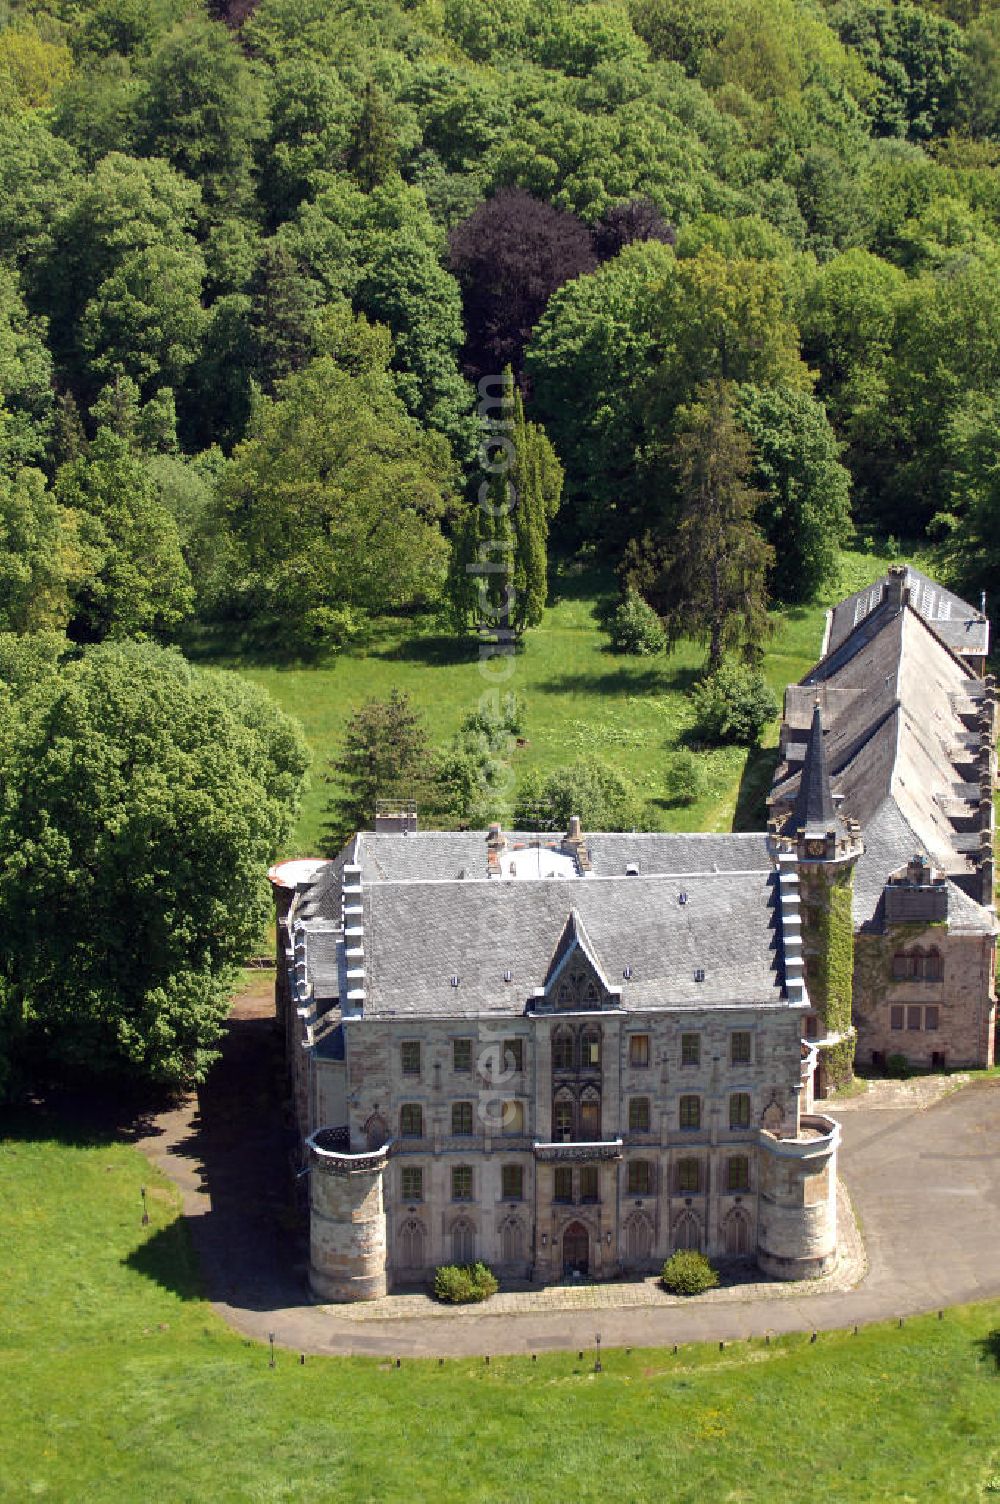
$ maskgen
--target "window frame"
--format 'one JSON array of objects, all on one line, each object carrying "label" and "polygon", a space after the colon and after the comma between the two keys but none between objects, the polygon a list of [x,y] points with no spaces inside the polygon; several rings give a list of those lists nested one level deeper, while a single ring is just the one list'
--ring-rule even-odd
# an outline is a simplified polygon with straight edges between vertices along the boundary
[{"label": "window frame", "polygon": [[678,1123],[680,1131],[697,1131],[701,1130],[702,1102],[701,1096],[696,1094],[685,1094],[680,1097],[678,1105]]},{"label": "window frame", "polygon": [[[682,1156],[677,1161],[677,1178],[678,1194],[685,1195],[701,1194],[702,1184],[702,1162],[700,1158],[693,1156]],[[693,1184],[685,1184],[685,1179],[693,1179]]]},{"label": "window frame", "polygon": [[635,1197],[645,1197],[652,1196],[654,1180],[652,1162],[647,1159],[629,1159],[627,1163],[626,1180],[626,1194]]},{"label": "window frame", "polygon": [[[580,1166],[579,1177],[579,1198],[580,1204],[596,1205],[600,1203],[600,1179],[598,1165],[584,1165]],[[592,1185],[593,1189],[587,1189]]]},{"label": "window frame", "polygon": [[[422,1059],[421,1040],[405,1040],[400,1042],[400,1066],[401,1074],[405,1077],[420,1077],[422,1068]],[[415,1052],[415,1065],[408,1063],[408,1052]],[[414,1058],[412,1053],[409,1058]]]},{"label": "window frame", "polygon": [[681,1066],[689,1068],[700,1066],[700,1053],[701,1037],[700,1033],[689,1033],[681,1033]]},{"label": "window frame", "polygon": [[[401,1169],[401,1200],[406,1203],[418,1204],[423,1202],[423,1167],[403,1165]],[[416,1189],[407,1189],[407,1177],[415,1177]]]},{"label": "window frame", "polygon": [[452,1102],[451,1109],[451,1134],[455,1137],[467,1137],[472,1136],[474,1129],[474,1111],[472,1101],[460,1100]]},{"label": "window frame", "polygon": [[[753,1064],[753,1036],[751,1030],[737,1030],[730,1033],[730,1062],[731,1066],[749,1065]],[[737,1041],[741,1041],[739,1051],[737,1049]],[[745,1040],[745,1054],[741,1052]]]},{"label": "window frame", "polygon": [[[451,1167],[451,1201],[457,1203],[468,1203],[474,1201],[474,1178],[472,1165],[460,1164]],[[460,1191],[460,1185],[467,1185],[467,1192]]]},{"label": "window frame", "polygon": [[[452,1070],[454,1074],[465,1075],[471,1075],[473,1070],[473,1041],[471,1037],[452,1038]],[[458,1059],[460,1047],[464,1056],[466,1048],[468,1052],[468,1063],[460,1064]]]},{"label": "window frame", "polygon": [[[628,1036],[628,1064],[631,1069],[648,1069],[651,1062],[651,1039],[649,1033],[633,1033]],[[636,1058],[643,1055],[645,1058]]]},{"label": "window frame", "polygon": [[[502,1049],[504,1073],[519,1074],[524,1072],[524,1041],[523,1037],[518,1036],[503,1040]],[[508,1053],[514,1057],[513,1064],[508,1065]]]},{"label": "window frame", "polygon": [[[649,1096],[631,1096],[628,1102],[628,1131],[638,1133],[650,1133],[652,1116],[651,1109],[651,1100]],[[634,1118],[644,1118],[644,1121],[634,1121]],[[645,1108],[643,1112],[639,1109]]]},{"label": "window frame", "polygon": [[753,1110],[752,1103],[752,1095],[748,1092],[736,1092],[729,1095],[729,1125],[730,1131],[746,1131],[751,1127]]},{"label": "window frame", "polygon": [[[501,1200],[507,1202],[522,1202],[524,1198],[524,1166],[520,1164],[501,1164]],[[508,1185],[508,1180],[511,1176],[516,1177],[517,1188],[516,1192],[511,1191]]]},{"label": "window frame", "polygon": [[[400,1138],[423,1138],[423,1108],[421,1103],[407,1102],[400,1105]],[[408,1121],[415,1121],[417,1128],[407,1126]]]},{"label": "window frame", "polygon": [[[552,1199],[554,1203],[567,1205],[574,1204],[574,1193],[573,1170],[568,1166],[556,1166],[554,1171]],[[568,1194],[560,1194],[560,1185],[565,1187],[568,1183]]]},{"label": "window frame", "polygon": [[726,1161],[726,1188],[728,1192],[748,1192],[750,1188],[750,1164],[748,1155],[729,1155]]}]

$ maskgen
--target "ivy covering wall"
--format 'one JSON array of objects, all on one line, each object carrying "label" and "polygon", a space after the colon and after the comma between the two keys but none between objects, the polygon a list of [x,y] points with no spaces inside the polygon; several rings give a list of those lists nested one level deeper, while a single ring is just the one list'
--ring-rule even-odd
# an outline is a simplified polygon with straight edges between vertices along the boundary
[{"label": "ivy covering wall", "polygon": [[[851,1034],[854,957],[854,938],[852,912],[853,864],[838,868],[799,868],[804,924],[803,929],[807,984],[812,1005],[827,1033]],[[828,1085],[835,1086],[848,1082],[853,1075],[854,1039],[852,1035],[841,1043],[823,1051]]]}]

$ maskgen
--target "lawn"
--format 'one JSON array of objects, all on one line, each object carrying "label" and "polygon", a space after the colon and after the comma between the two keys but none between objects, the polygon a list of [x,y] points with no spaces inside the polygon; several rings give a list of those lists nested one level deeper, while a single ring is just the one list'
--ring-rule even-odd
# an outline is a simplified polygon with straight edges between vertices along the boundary
[{"label": "lawn", "polygon": [[[648,828],[698,830],[760,828],[773,759],[766,750],[777,742],[777,720],[765,738],[765,749],[749,756],[739,747],[704,751],[705,795],[692,806],[670,806],[663,797],[663,777],[671,754],[693,719],[685,692],[705,662],[705,646],[684,641],[671,656],[648,659],[612,655],[594,616],[601,589],[610,590],[610,582],[595,572],[563,572],[556,577],[552,601],[541,626],[528,634],[523,650],[505,665],[513,671],[501,688],[513,690],[526,701],[526,745],[513,754],[516,774],[535,768],[547,772],[582,755],[595,755],[628,775],[646,800]],[[304,725],[315,759],[312,782],[292,844],[292,854],[319,851],[324,807],[331,790],[322,773],[328,760],[338,750],[347,720],[366,696],[386,697],[393,687],[406,691],[425,715],[433,743],[443,746],[490,686],[475,646],[437,635],[430,624],[380,621],[365,643],[312,667],[270,666],[230,657],[215,659],[265,686]],[[843,556],[841,583],[823,603],[775,612],[764,668],[779,700],[787,684],[800,678],[818,657],[826,605],[883,573],[890,556],[873,553],[848,553]]]},{"label": "lawn", "polygon": [[[401,1370],[374,1360],[308,1358],[280,1351],[273,1371],[265,1348],[232,1334],[201,1299],[175,1193],[133,1149],[107,1135],[82,1136],[38,1116],[8,1122],[0,1144],[0,1193],[4,1208],[4,1255],[0,1279],[0,1498],[14,1500],[149,1502],[326,1501],[540,1501],[562,1496],[583,1501],[825,1501],[980,1500],[1000,1461],[995,1423],[1000,1397],[1000,1302],[888,1327],[738,1346],[605,1352],[602,1375],[574,1353],[511,1360],[404,1361]],[[147,1186],[152,1223],[141,1226],[141,1185]]]}]

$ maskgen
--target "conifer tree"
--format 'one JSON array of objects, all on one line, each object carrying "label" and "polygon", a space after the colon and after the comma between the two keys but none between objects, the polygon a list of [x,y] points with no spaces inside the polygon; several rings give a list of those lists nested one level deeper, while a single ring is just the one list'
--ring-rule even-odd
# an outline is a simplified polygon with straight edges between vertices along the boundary
[{"label": "conifer tree", "polygon": [[456,538],[451,565],[449,596],[456,629],[463,632],[471,625],[518,637],[540,622],[547,597],[547,545],[549,525],[561,499],[562,469],[544,430],[525,418],[523,400],[508,366],[504,374],[498,417],[488,420],[483,446],[490,473],[480,486],[476,505],[471,509]]},{"label": "conifer tree", "polygon": [[624,571],[625,583],[638,589],[660,615],[666,628],[668,652],[682,637],[709,640],[709,671],[718,670],[726,648],[739,645],[750,657],[767,630],[766,576],[775,555],[753,520],[762,495],[748,484],[753,447],[734,416],[732,383],[713,381],[698,387],[695,403],[678,411],[673,455],[679,507],[674,528],[658,537],[646,536],[641,546],[630,546]]}]

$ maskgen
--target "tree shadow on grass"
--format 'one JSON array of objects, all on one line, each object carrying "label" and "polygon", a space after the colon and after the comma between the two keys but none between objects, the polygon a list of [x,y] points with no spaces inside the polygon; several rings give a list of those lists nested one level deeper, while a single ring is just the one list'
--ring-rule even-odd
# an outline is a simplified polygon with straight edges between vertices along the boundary
[{"label": "tree shadow on grass", "polygon": [[444,634],[424,634],[397,640],[382,646],[374,646],[369,651],[369,656],[389,661],[420,663],[432,667],[451,667],[475,661],[479,655],[481,644],[475,639]]},{"label": "tree shadow on grass", "polygon": [[624,662],[619,661],[621,666],[601,672],[570,672],[556,675],[536,683],[536,689],[544,693],[608,696],[661,696],[667,693],[685,691],[697,676],[697,670],[678,668],[669,671],[653,664],[638,669],[634,661]]},{"label": "tree shadow on grass", "polygon": [[765,830],[767,818],[767,795],[771,785],[779,754],[778,746],[764,748],[758,747],[749,750],[742,773],[733,822],[733,830],[739,832]]},{"label": "tree shadow on grass", "polygon": [[178,1218],[149,1236],[123,1260],[124,1265],[185,1300],[199,1299],[206,1295],[189,1231],[184,1219]]},{"label": "tree shadow on grass", "polygon": [[1000,1374],[1000,1329],[995,1328],[984,1337],[976,1340],[975,1345],[979,1350],[981,1357],[992,1361],[995,1371]]}]

